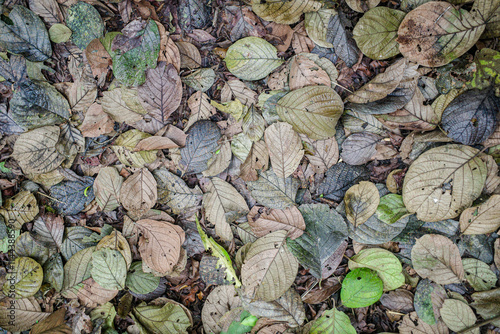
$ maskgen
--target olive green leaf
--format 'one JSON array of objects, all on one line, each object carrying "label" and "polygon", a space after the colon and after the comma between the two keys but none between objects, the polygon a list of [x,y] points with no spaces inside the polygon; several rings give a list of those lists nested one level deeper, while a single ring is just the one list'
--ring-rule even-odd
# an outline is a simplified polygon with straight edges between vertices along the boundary
[{"label": "olive green leaf", "polygon": [[192,320],[188,310],[173,301],[167,301],[163,306],[159,305],[147,305],[145,302],[133,308],[133,314],[143,327],[153,333],[185,333],[188,327],[192,326]]},{"label": "olive green leaf", "polygon": [[346,216],[349,222],[354,225],[355,228],[367,221],[376,211],[380,201],[379,192],[375,184],[368,181],[361,181],[359,184],[355,185],[348,189],[344,197]]},{"label": "olive green leaf", "polygon": [[97,251],[92,254],[92,264],[91,275],[94,280],[102,287],[109,290],[115,289],[120,290],[124,289],[127,271],[127,267],[125,259],[119,251],[108,248],[104,248]]},{"label": "olive green leaf", "polygon": [[280,2],[260,0],[251,0],[252,9],[257,15],[265,20],[283,24],[290,24],[298,22],[302,13],[318,11],[322,5],[320,1],[308,0],[292,0],[285,2]]},{"label": "olive green leaf", "polygon": [[60,23],[56,23],[50,27],[48,33],[49,31],[50,40],[55,43],[63,43],[68,41],[72,34],[72,31],[65,25]]},{"label": "olive green leaf", "polygon": [[489,265],[482,261],[472,258],[467,258],[462,260],[463,265],[465,274],[465,277],[471,286],[477,291],[486,291],[491,289],[496,286],[497,277],[495,273],[491,270]]},{"label": "olive green leaf", "polygon": [[77,45],[81,50],[85,49],[90,42],[94,39],[102,37],[105,29],[102,19],[98,11],[91,5],[80,0],[69,8],[66,18],[66,23],[73,33],[72,38],[73,43]]},{"label": "olive green leaf", "polygon": [[127,274],[125,285],[133,292],[137,294],[147,294],[155,290],[159,286],[161,278],[155,276],[151,273],[145,273],[142,269],[142,261],[133,262]]},{"label": "olive green leaf", "polygon": [[309,330],[309,334],[325,334],[332,330],[334,334],[355,334],[357,333],[355,329],[351,324],[350,318],[343,312],[339,311],[335,309],[331,309],[324,312],[322,316],[314,321],[312,325]]},{"label": "olive green leaf", "polygon": [[10,225],[10,227],[16,229],[20,229],[24,223],[30,222],[38,215],[39,211],[37,201],[34,195],[28,191],[21,191],[13,197],[6,200],[4,204],[2,209],[0,209],[0,213],[3,217],[6,223]]},{"label": "olive green leaf", "polygon": [[376,213],[378,219],[388,224],[392,224],[396,222],[405,216],[409,214],[405,206],[401,195],[395,194],[389,194],[380,198],[380,202],[377,208]]},{"label": "olive green leaf", "polygon": [[243,80],[259,80],[264,78],[284,62],[276,55],[277,49],[268,42],[261,38],[255,37],[245,37],[232,44],[228,49],[224,60],[229,71],[237,77]]},{"label": "olive green leaf", "polygon": [[198,91],[205,92],[213,86],[216,76],[215,71],[211,68],[203,68],[198,70],[186,76],[181,78],[182,82],[183,82],[188,86]]},{"label": "olive green leaf", "polygon": [[25,298],[32,296],[40,289],[43,279],[43,269],[36,261],[28,257],[18,257],[11,263],[12,269],[7,273],[6,280],[3,286],[3,291],[5,295],[10,296],[14,294],[16,299]]}]

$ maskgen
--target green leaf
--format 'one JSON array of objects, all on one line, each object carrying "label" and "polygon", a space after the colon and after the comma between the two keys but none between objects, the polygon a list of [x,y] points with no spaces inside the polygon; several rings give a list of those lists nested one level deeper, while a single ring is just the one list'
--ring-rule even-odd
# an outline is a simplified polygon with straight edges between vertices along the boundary
[{"label": "green leaf", "polygon": [[399,27],[398,34],[399,49],[403,55],[409,60],[417,63],[422,66],[432,67],[443,66],[459,57],[469,50],[477,41],[485,28],[484,22],[476,16],[463,9],[454,6],[444,1],[440,2],[434,1],[430,1],[420,6],[408,13]]},{"label": "green leaf", "polygon": [[92,254],[95,250],[94,246],[82,250],[78,252],[69,259],[64,266],[64,277],[62,295],[67,298],[75,299],[79,290],[83,287],[83,281],[91,277],[92,259]]},{"label": "green leaf", "polygon": [[29,232],[24,232],[17,238],[14,244],[14,249],[16,257],[29,257],[33,259],[42,265],[44,264],[52,253],[48,247],[43,246],[34,239]]},{"label": "green leaf", "polygon": [[38,215],[39,211],[38,204],[35,196],[30,192],[25,190],[18,193],[13,197],[6,200],[3,206],[0,210],[0,214],[2,215],[7,225],[12,228],[17,230],[21,228],[24,223],[30,222]]},{"label": "green leaf", "polygon": [[483,48],[476,54],[474,62],[476,66],[476,70],[473,74],[472,81],[471,79],[468,83],[472,88],[483,89],[489,86],[494,83],[496,85],[500,84],[500,52],[492,49],[487,48]]},{"label": "green leaf", "polygon": [[442,286],[432,282],[426,279],[422,279],[419,283],[415,292],[414,301],[414,307],[417,314],[420,319],[426,323],[430,325],[435,325],[439,317],[439,310],[441,307],[444,300],[447,296],[446,291]]},{"label": "green leaf", "polygon": [[213,256],[217,257],[218,261],[218,268],[224,268],[226,275],[226,280],[235,282],[235,287],[241,287],[241,282],[240,282],[232,264],[231,258],[226,250],[216,242],[213,238],[208,236],[203,230],[199,221],[197,217],[195,217],[198,231],[204,246],[207,251],[211,251]]},{"label": "green leaf", "polygon": [[496,286],[497,278],[496,274],[491,270],[489,265],[479,260],[472,258],[467,258],[462,260],[463,265],[465,273],[465,277],[471,286],[477,291],[486,291],[491,289]]},{"label": "green leaf", "polygon": [[350,258],[348,265],[350,269],[363,268],[367,268],[375,270],[384,283],[384,290],[388,291],[397,289],[405,283],[405,278],[402,272],[402,266],[398,258],[392,253],[386,250],[379,248],[362,249],[358,254]]},{"label": "green leaf", "polygon": [[378,276],[376,272],[367,268],[357,268],[347,274],[342,283],[341,294],[341,299],[344,306],[352,308],[357,308],[369,306],[373,304],[379,300],[383,293],[383,281]]},{"label": "green leaf", "polygon": [[404,204],[402,196],[397,194],[389,194],[380,198],[380,203],[377,209],[376,214],[379,220],[383,222],[388,224],[392,224],[396,222],[409,214]]},{"label": "green leaf", "polygon": [[150,20],[142,31],[137,35],[141,36],[138,46],[121,54],[117,50],[112,54],[113,64],[113,72],[118,80],[127,86],[140,86],[146,81],[145,70],[148,68],[155,68],[157,65],[157,61],[160,50],[160,35],[157,24],[152,20]]},{"label": "green leaf", "polygon": [[153,333],[167,334],[174,333],[186,333],[187,328],[192,325],[191,319],[187,315],[185,310],[179,305],[170,301],[163,306],[157,305],[149,305],[142,303],[136,307],[133,308],[133,314],[143,327],[144,327],[149,331]]},{"label": "green leaf", "polygon": [[57,253],[47,260],[43,266],[44,276],[43,282],[49,283],[56,291],[60,292],[63,286],[64,274],[63,264],[61,254]]},{"label": "green leaf", "polygon": [[353,31],[354,38],[360,50],[368,57],[379,60],[393,57],[400,53],[398,42],[396,41],[398,28],[406,14],[404,12],[386,7],[377,7],[371,9],[363,15],[356,25]]},{"label": "green leaf", "polygon": [[347,232],[346,224],[342,216],[325,204],[307,204],[299,207],[306,224],[306,230],[300,237],[294,240],[288,239],[287,246],[305,268],[310,269],[310,273],[318,279],[329,277],[337,267],[342,259],[346,244],[345,243]]},{"label": "green leaf", "polygon": [[155,276],[151,273],[145,273],[142,269],[142,261],[137,261],[132,264],[127,275],[125,284],[131,291],[137,294],[147,294],[155,290],[159,286],[161,278]]},{"label": "green leaf", "polygon": [[309,330],[309,334],[328,334],[332,333],[337,334],[356,334],[355,328],[351,325],[351,321],[349,317],[343,312],[339,311],[335,309],[331,309],[324,312],[322,316],[313,322],[313,323]]},{"label": "green leaf", "polygon": [[104,248],[92,254],[92,263],[91,276],[99,285],[105,289],[111,290],[115,289],[120,290],[124,290],[127,270],[127,265],[124,257],[119,251],[108,248]]},{"label": "green leaf", "polygon": [[48,33],[42,20],[30,10],[24,6],[15,5],[9,16],[10,24],[0,20],[0,33],[2,37],[0,41],[0,46],[5,49],[14,54],[20,54],[30,61],[44,61],[52,56],[52,51]]},{"label": "green leaf", "polygon": [[305,134],[310,138],[314,140],[330,138],[335,135],[335,127],[344,110],[344,106],[340,97],[332,88],[324,86],[308,86],[290,92],[278,101],[276,109],[279,116],[282,120],[291,124],[296,132]]},{"label": "green leaf", "polygon": [[256,324],[258,319],[257,317],[252,315],[247,311],[243,311],[240,315],[240,320],[238,321],[233,321],[229,327],[227,331],[221,332],[221,334],[242,334],[247,333],[252,330],[252,329],[255,325]]},{"label": "green leaf", "polygon": [[72,34],[72,31],[66,25],[58,23],[56,23],[50,27],[49,32],[50,40],[55,43],[63,43],[68,41]]},{"label": "green leaf", "polygon": [[203,68],[198,70],[186,76],[181,78],[182,82],[183,82],[188,86],[198,91],[205,92],[213,86],[216,76],[215,71],[211,68]]},{"label": "green leaf", "polygon": [[43,271],[41,266],[34,260],[28,257],[18,257],[10,265],[12,266],[6,276],[6,281],[3,286],[3,291],[5,295],[10,296],[14,295],[16,299],[25,298],[32,296],[40,289],[43,279]]},{"label": "green leaf", "polygon": [[85,49],[90,42],[94,39],[102,37],[105,29],[104,24],[98,11],[91,5],[80,0],[69,8],[66,18],[66,23],[73,33],[72,38],[73,43],[77,45],[81,50]]},{"label": "green leaf", "polygon": [[273,45],[261,38],[255,37],[245,37],[232,44],[228,49],[224,60],[229,71],[237,77],[243,80],[248,80],[250,81],[263,79],[275,69],[280,66],[283,62],[276,54],[277,50]]}]

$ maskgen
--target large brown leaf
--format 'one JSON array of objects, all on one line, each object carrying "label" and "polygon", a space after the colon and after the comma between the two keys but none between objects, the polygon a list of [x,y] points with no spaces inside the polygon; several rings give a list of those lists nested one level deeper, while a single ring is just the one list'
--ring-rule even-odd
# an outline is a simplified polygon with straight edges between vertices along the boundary
[{"label": "large brown leaf", "polygon": [[264,138],[269,151],[272,166],[274,171],[278,177],[285,178],[291,175],[299,165],[304,153],[301,141],[298,135],[288,123],[279,122],[271,125],[265,130]]},{"label": "large brown leaf", "polygon": [[289,208],[281,210],[279,209],[270,209],[258,206],[254,206],[247,216],[248,220],[253,232],[258,238],[278,230],[284,230],[288,231],[288,236],[292,239],[296,239],[303,233],[306,228],[305,221],[297,207],[293,206]]},{"label": "large brown leaf", "polygon": [[120,201],[125,209],[138,216],[142,216],[144,214],[156,204],[157,196],[157,183],[154,177],[146,168],[142,168],[125,180],[122,185],[120,193]]},{"label": "large brown leaf", "polygon": [[207,190],[203,197],[203,206],[205,209],[208,220],[214,224],[216,233],[224,240],[232,240],[233,236],[230,225],[229,224],[248,213],[249,209],[247,204],[243,196],[239,194],[237,190],[227,182],[215,176],[208,185]]},{"label": "large brown leaf", "polygon": [[266,145],[265,141],[260,141],[256,142],[253,142],[252,147],[246,159],[243,163],[240,168],[240,177],[245,181],[256,181],[258,178],[257,170],[267,170],[269,166],[269,152]]},{"label": "large brown leaf", "polygon": [[242,268],[242,282],[245,289],[245,294],[254,299],[265,301],[271,301],[277,299],[285,293],[293,283],[297,274],[298,268],[298,261],[287,248],[286,241],[287,231],[280,230],[269,234],[256,240],[250,247],[244,261]]},{"label": "large brown leaf", "polygon": [[168,64],[164,62],[160,62],[156,68],[147,70],[146,75],[146,82],[138,88],[138,93],[146,109],[153,109],[148,113],[162,124],[166,124],[168,118],[179,106],[182,99],[182,83],[176,69],[172,64]]},{"label": "large brown leaf", "polygon": [[140,234],[139,245],[139,250],[143,260],[143,270],[148,268],[144,268],[146,266],[163,276],[171,272],[179,260],[181,247],[185,239],[185,232],[178,226],[165,221],[160,221],[148,219],[143,219],[136,222]]},{"label": "large brown leaf", "polygon": [[112,211],[117,208],[120,204],[119,200],[120,198],[120,193],[123,181],[123,178],[119,174],[117,170],[113,167],[105,167],[99,171],[99,173],[95,180],[93,185],[94,189],[94,193],[96,198],[97,203],[101,210],[106,211]]},{"label": "large brown leaf", "polygon": [[411,252],[411,257],[414,269],[421,277],[430,279],[439,284],[444,284],[461,283],[464,279],[465,274],[458,247],[449,239],[441,235],[433,234],[427,234],[417,240]]},{"label": "large brown leaf", "polygon": [[300,135],[303,142],[307,157],[311,165],[314,166],[316,173],[323,173],[335,164],[336,164],[339,158],[339,148],[335,137],[315,141],[311,139],[304,135]]},{"label": "large brown leaf", "polygon": [[491,233],[497,231],[500,226],[500,222],[499,218],[500,214],[500,195],[493,195],[484,203],[478,206],[471,207],[463,211],[460,217],[460,229],[463,234],[482,234]]}]

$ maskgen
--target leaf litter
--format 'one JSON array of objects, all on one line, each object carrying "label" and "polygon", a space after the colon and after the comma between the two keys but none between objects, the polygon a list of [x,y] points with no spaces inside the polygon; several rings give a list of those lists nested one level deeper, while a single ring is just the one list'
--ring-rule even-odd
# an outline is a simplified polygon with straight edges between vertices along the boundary
[{"label": "leaf litter", "polygon": [[500,325],[499,259],[500,163],[499,119],[500,101],[500,7],[495,0],[453,1],[358,1],[354,0],[226,1],[179,0],[162,2],[145,0],[83,1],[32,0],[3,3],[0,21],[0,283],[0,328],[9,332],[108,333],[371,333],[375,332],[424,333],[493,333]]}]

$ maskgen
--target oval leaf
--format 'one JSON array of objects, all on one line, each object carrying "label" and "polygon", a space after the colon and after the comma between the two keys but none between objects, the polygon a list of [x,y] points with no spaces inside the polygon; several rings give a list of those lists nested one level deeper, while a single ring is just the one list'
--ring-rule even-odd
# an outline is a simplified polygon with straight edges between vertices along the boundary
[{"label": "oval leaf", "polygon": [[367,268],[357,268],[347,274],[342,283],[342,287],[340,296],[344,306],[352,308],[357,308],[369,306],[373,304],[379,300],[383,293],[383,281],[378,276],[376,272]]},{"label": "oval leaf", "polygon": [[265,141],[268,148],[272,166],[274,171],[278,177],[285,178],[291,175],[297,168],[304,154],[301,141],[299,137],[288,123],[279,122],[271,125],[265,130]]},{"label": "oval leaf", "polygon": [[373,183],[366,181],[361,181],[360,183],[349,188],[344,197],[346,216],[349,222],[350,222],[356,227],[367,221],[376,211],[380,201],[379,192],[377,188]]}]

